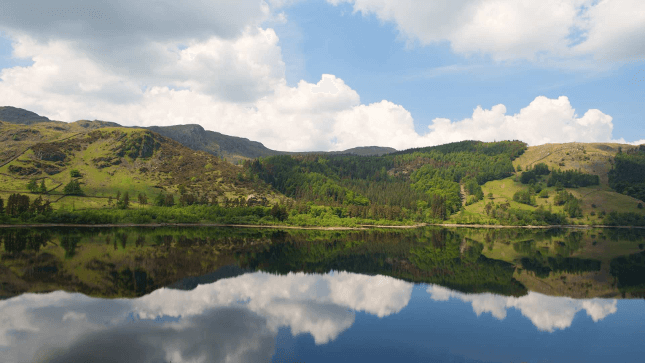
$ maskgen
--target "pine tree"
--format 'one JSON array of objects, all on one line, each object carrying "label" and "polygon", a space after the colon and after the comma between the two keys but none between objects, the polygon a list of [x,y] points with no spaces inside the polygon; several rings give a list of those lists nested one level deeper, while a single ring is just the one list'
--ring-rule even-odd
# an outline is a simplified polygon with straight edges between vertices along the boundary
[{"label": "pine tree", "polygon": [[30,192],[34,193],[38,191],[38,187],[36,181],[36,179],[31,179],[27,185],[27,188]]}]

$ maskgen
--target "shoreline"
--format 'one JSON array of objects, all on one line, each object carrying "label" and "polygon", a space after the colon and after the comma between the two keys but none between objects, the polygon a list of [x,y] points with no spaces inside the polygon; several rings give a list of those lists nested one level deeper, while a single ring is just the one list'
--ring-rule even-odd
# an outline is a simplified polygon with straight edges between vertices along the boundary
[{"label": "shoreline", "polygon": [[213,227],[220,228],[224,227],[243,228],[280,229],[305,230],[318,230],[335,231],[358,230],[381,229],[415,229],[425,227],[464,228],[499,229],[552,229],[556,228],[575,229],[592,229],[596,228],[607,229],[645,229],[645,226],[620,226],[598,225],[558,225],[536,226],[531,225],[523,226],[501,225],[463,224],[429,224],[423,223],[412,225],[360,225],[355,227],[333,226],[304,226],[270,225],[234,224],[206,223],[165,223],[145,224],[128,223],[124,224],[0,224],[0,228],[39,228],[56,227],[89,228],[115,228],[148,227],[152,228],[167,227]]}]

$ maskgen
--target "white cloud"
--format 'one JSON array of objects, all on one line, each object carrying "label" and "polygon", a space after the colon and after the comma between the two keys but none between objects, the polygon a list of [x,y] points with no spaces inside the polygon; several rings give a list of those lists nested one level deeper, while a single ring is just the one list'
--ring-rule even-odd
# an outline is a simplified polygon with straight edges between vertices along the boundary
[{"label": "white cloud", "polygon": [[[400,149],[434,145],[467,139],[486,140],[519,139],[532,145],[550,142],[611,141],[612,117],[592,108],[579,117],[566,96],[553,100],[539,96],[516,115],[507,115],[505,106],[501,104],[488,109],[477,107],[470,118],[462,120],[434,119],[425,135],[415,132],[413,116],[402,106],[386,100],[369,104],[362,104],[358,93],[338,77],[324,73],[316,84],[301,80],[294,88],[287,85],[279,40],[273,29],[259,27],[259,22],[271,16],[275,7],[290,5],[291,1],[276,1],[267,9],[267,4],[248,0],[241,3],[248,8],[248,14],[236,14],[230,19],[219,19],[232,10],[227,2],[206,9],[204,4],[196,3],[181,9],[167,25],[180,27],[178,21],[199,12],[195,21],[171,34],[151,23],[154,17],[143,15],[142,24],[131,25],[131,40],[122,40],[124,29],[112,29],[119,24],[126,26],[131,16],[116,20],[92,20],[95,15],[109,19],[126,10],[137,14],[145,4],[160,12],[162,20],[172,12],[171,8],[157,8],[157,3],[114,4],[98,9],[83,7],[72,1],[41,7],[36,17],[23,22],[8,20],[2,23],[14,40],[14,56],[33,59],[33,65],[3,69],[0,73],[0,97],[4,104],[27,109],[56,120],[100,119],[132,126],[170,125],[196,123],[207,129],[262,142],[269,148],[288,151],[342,150],[358,146],[388,146]],[[488,1],[476,2],[432,2],[429,8],[421,7],[418,12],[440,13],[445,26],[430,29],[426,41],[443,39],[450,30],[462,5],[475,15]],[[368,2],[357,0],[354,5],[360,11],[378,13],[385,20],[400,21],[414,12],[411,3],[405,1],[395,6],[387,0]],[[411,34],[433,22],[412,19],[406,23]],[[533,4],[525,8],[516,4],[513,11],[531,12]],[[71,11],[79,14],[53,17],[50,13]],[[19,18],[27,16],[22,9],[11,10],[4,17],[13,12]],[[211,29],[201,23],[209,19],[218,24]],[[219,22],[230,25],[235,31],[221,30]],[[514,38],[505,41],[509,49],[516,47]],[[38,20],[43,22],[42,29],[35,25]],[[505,0],[494,6],[507,6]]]},{"label": "white cloud", "polygon": [[130,78],[113,73],[80,54],[68,43],[57,41],[44,45],[25,38],[16,47],[16,51],[33,57],[34,65],[3,70],[0,74],[0,96],[7,104],[28,109],[52,118],[68,121],[79,119],[99,119],[144,126],[196,123],[208,129],[263,142],[268,147],[279,150],[295,151],[308,150],[342,150],[357,146],[388,146],[400,149],[434,145],[467,139],[487,141],[518,138],[532,145],[551,142],[592,141],[610,141],[613,126],[611,117],[598,110],[589,110],[581,117],[577,116],[567,97],[552,99],[540,96],[515,115],[506,115],[506,106],[499,104],[488,110],[477,107],[470,118],[454,121],[440,118],[434,119],[425,135],[420,135],[415,131],[413,117],[404,107],[385,100],[367,105],[361,104],[359,94],[340,79],[332,75],[323,75],[317,84],[301,81],[294,88],[286,85],[277,37],[273,31],[258,29],[234,40],[210,39],[204,43],[194,44],[179,52],[174,66],[158,71],[163,82],[141,90],[142,83],[149,81],[146,77]]},{"label": "white cloud", "polygon": [[617,299],[600,299],[578,300],[570,298],[549,296],[533,292],[521,297],[507,297],[488,293],[478,294],[467,294],[453,291],[437,285],[431,285],[426,289],[434,301],[446,301],[450,298],[455,298],[472,304],[473,310],[478,316],[484,313],[489,313],[499,320],[506,319],[507,309],[512,307],[517,309],[535,325],[539,330],[552,332],[558,329],[562,330],[570,327],[575,316],[580,310],[585,310],[595,323],[617,312]]},{"label": "white cloud", "polygon": [[422,138],[428,144],[432,144],[469,139],[487,141],[513,139],[525,141],[530,145],[579,141],[580,142],[607,142],[611,140],[613,126],[612,117],[594,109],[589,110],[581,117],[577,116],[567,97],[562,96],[557,99],[550,99],[543,96],[539,96],[517,114],[507,115],[505,106],[501,104],[493,106],[489,111],[478,106],[473,112],[472,117],[459,121],[452,122],[446,119],[434,119],[429,127],[430,132]]},{"label": "white cloud", "polygon": [[327,0],[330,4],[350,3],[355,12],[375,16],[382,21],[395,23],[401,35],[409,41],[417,41],[424,45],[448,41],[455,52],[467,55],[478,53],[487,54],[498,60],[526,59],[541,60],[589,55],[599,58],[611,58],[615,61],[621,61],[631,57],[645,58],[645,3],[638,0],[550,0],[542,1],[518,0],[443,0],[420,2],[412,0]]}]

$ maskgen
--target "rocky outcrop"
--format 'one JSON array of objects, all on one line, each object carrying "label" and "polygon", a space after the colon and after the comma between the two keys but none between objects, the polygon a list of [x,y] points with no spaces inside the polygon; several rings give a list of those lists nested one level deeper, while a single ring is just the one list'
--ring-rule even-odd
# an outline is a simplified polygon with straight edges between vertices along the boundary
[{"label": "rocky outcrop", "polygon": [[58,161],[65,162],[67,155],[62,151],[58,145],[49,143],[40,143],[33,146],[32,149],[35,158],[39,160],[50,161],[54,162]]}]

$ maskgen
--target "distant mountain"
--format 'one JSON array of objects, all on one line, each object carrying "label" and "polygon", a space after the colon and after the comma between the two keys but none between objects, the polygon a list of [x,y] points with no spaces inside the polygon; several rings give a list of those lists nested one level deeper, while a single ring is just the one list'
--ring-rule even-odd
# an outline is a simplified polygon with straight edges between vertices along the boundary
[{"label": "distant mountain", "polygon": [[374,146],[357,147],[342,151],[326,152],[288,152],[273,150],[266,147],[261,143],[244,138],[225,135],[218,132],[205,130],[202,126],[194,124],[182,125],[160,127],[156,126],[146,128],[176,141],[195,150],[205,151],[215,155],[223,157],[230,161],[235,163],[241,160],[278,155],[293,154],[329,153],[334,154],[351,154],[363,156],[378,156],[398,151],[395,148]]},{"label": "distant mountain", "polygon": [[[195,124],[186,125],[142,127],[178,142],[196,151],[204,151],[216,156],[224,158],[233,163],[237,163],[243,160],[277,155],[294,154],[327,153],[327,152],[288,152],[269,149],[259,142],[240,137],[230,136],[214,131],[205,130],[202,126]],[[51,123],[50,128],[62,131],[81,132],[107,127],[123,127],[119,124],[114,122],[81,120],[69,123],[51,120],[48,118],[26,110],[9,106],[0,107],[0,121],[16,124],[31,125],[37,123]],[[398,150],[389,147],[368,146],[352,148],[344,151],[330,152],[332,154],[351,154],[365,156],[376,156],[391,153]]]},{"label": "distant mountain", "polygon": [[0,121],[16,124],[20,124],[29,125],[42,122],[47,122],[52,121],[46,117],[41,116],[33,112],[22,109],[9,106],[0,107]]},{"label": "distant mountain", "polygon": [[362,156],[379,156],[395,152],[398,150],[390,147],[368,146],[364,147],[357,147],[337,152],[330,152],[337,154],[350,154]]},{"label": "distant mountain", "polygon": [[244,138],[225,135],[217,132],[206,130],[200,125],[193,124],[185,125],[167,126],[163,127],[157,126],[148,127],[146,128],[176,141],[194,150],[204,151],[217,156],[223,157],[232,162],[236,162],[245,159],[263,157],[284,154],[283,152],[272,150],[267,148],[261,143]]}]

